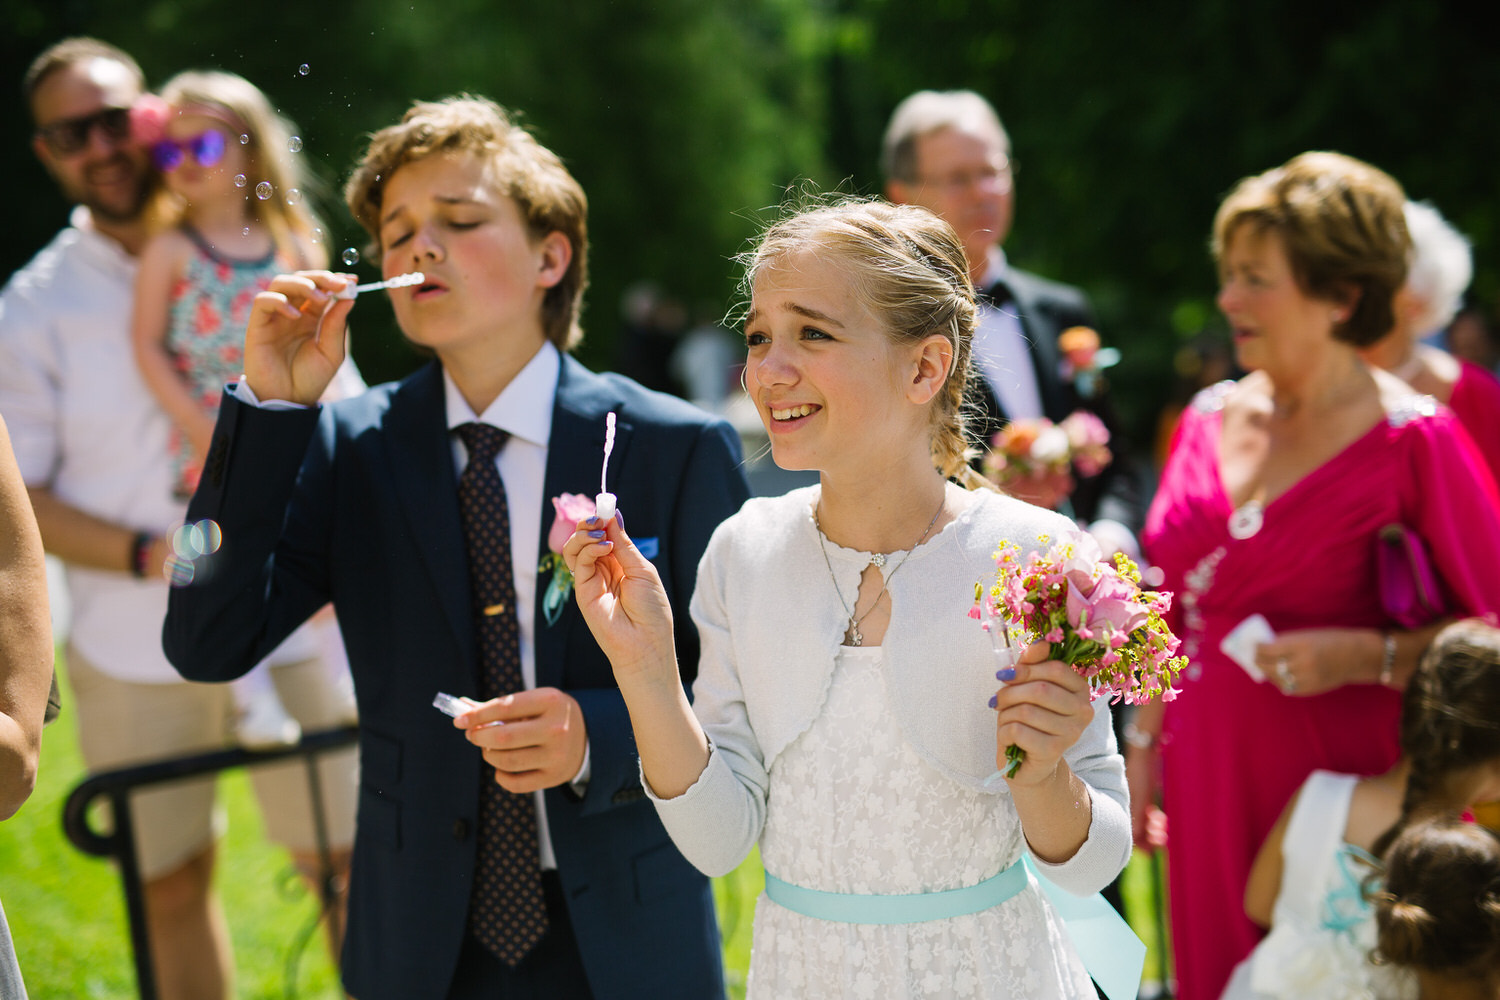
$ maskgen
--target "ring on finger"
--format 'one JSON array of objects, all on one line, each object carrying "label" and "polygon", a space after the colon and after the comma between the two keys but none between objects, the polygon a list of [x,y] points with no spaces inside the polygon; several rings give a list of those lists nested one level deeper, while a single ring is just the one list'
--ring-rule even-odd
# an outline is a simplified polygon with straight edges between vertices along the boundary
[{"label": "ring on finger", "polygon": [[1285,657],[1278,657],[1275,664],[1275,671],[1277,679],[1284,691],[1289,692],[1295,691],[1297,686],[1296,679],[1292,674],[1289,667],[1289,660]]}]

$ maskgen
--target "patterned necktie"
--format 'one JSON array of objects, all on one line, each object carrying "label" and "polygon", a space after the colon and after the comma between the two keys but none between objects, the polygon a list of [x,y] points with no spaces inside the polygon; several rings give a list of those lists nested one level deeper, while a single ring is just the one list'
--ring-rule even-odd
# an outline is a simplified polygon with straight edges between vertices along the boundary
[{"label": "patterned necktie", "polygon": [[[468,558],[476,636],[480,659],[478,696],[485,700],[522,690],[516,598],[510,549],[510,528],[505,490],[496,465],[496,456],[510,435],[488,424],[469,422],[456,428],[468,451],[468,461],[459,482],[458,495]],[[531,794],[513,794],[500,787],[485,764],[481,783],[475,880],[469,907],[469,928],[477,940],[509,966],[515,967],[542,937],[548,925],[538,860],[538,838],[534,799]]]}]

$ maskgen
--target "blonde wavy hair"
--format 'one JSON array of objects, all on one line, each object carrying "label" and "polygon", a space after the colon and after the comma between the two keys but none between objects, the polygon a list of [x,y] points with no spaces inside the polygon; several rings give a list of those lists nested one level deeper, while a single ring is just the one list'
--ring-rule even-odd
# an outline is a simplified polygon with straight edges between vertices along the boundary
[{"label": "blonde wavy hair", "polygon": [[[246,79],[232,73],[214,70],[180,72],[163,86],[161,96],[175,111],[190,112],[197,108],[238,131],[227,140],[234,144],[244,135],[248,162],[244,190],[255,219],[269,229],[279,253],[300,268],[325,266],[327,259],[322,242],[322,226],[310,206],[316,181],[306,167],[304,158],[290,148],[296,126],[273,109],[265,94]],[[260,199],[255,191],[262,181],[272,184],[272,196]]]},{"label": "blonde wavy hair", "polygon": [[434,102],[415,102],[399,123],[376,132],[344,190],[348,208],[373,239],[372,252],[380,252],[379,231],[384,187],[403,165],[437,155],[470,154],[485,160],[498,191],[515,201],[533,239],[540,239],[552,232],[561,232],[572,246],[572,258],[562,279],[547,291],[540,311],[545,334],[560,350],[569,351],[583,339],[579,320],[583,293],[587,284],[587,200],[583,190],[556,154],[541,144],[501,106],[485,98],[463,95]]},{"label": "blonde wavy hair", "polygon": [[943,219],[920,207],[848,198],[798,211],[769,226],[754,248],[739,256],[745,272],[741,292],[747,302],[760,270],[806,251],[845,270],[856,294],[898,345],[916,344],[933,335],[942,335],[952,345],[953,361],[945,382],[930,405],[932,459],[939,473],[969,489],[995,487],[970,467],[974,453],[965,436],[963,403],[977,313],[964,248],[953,230]]}]

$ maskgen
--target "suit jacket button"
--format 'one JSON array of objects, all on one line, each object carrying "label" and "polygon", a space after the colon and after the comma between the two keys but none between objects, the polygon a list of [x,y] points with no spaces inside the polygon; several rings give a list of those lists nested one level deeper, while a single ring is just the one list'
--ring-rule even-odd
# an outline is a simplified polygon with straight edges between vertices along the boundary
[{"label": "suit jacket button", "polygon": [[463,819],[459,819],[454,822],[452,830],[453,838],[457,841],[463,841],[468,837],[469,831],[469,822]]}]

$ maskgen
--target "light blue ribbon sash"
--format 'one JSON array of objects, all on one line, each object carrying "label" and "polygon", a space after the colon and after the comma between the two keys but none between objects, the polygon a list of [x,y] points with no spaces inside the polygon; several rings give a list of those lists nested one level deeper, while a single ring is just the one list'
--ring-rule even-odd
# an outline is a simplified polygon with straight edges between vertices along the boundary
[{"label": "light blue ribbon sash", "polygon": [[1117,912],[1098,893],[1080,898],[1053,884],[1037,871],[1027,857],[988,879],[970,887],[929,893],[890,895],[833,893],[793,885],[767,872],[765,876],[765,892],[774,903],[800,914],[829,921],[858,924],[891,924],[914,923],[978,913],[1013,897],[1027,886],[1029,870],[1063,922],[1086,969],[1110,1000],[1134,1000],[1141,982],[1146,948]]},{"label": "light blue ribbon sash", "polygon": [[879,895],[834,893],[806,888],[788,883],[766,872],[765,891],[769,898],[785,908],[804,915],[830,921],[861,924],[903,924],[942,919],[981,912],[1009,899],[1022,890],[1027,884],[1026,872],[1019,861],[993,877],[972,886],[951,890],[905,895]]}]

